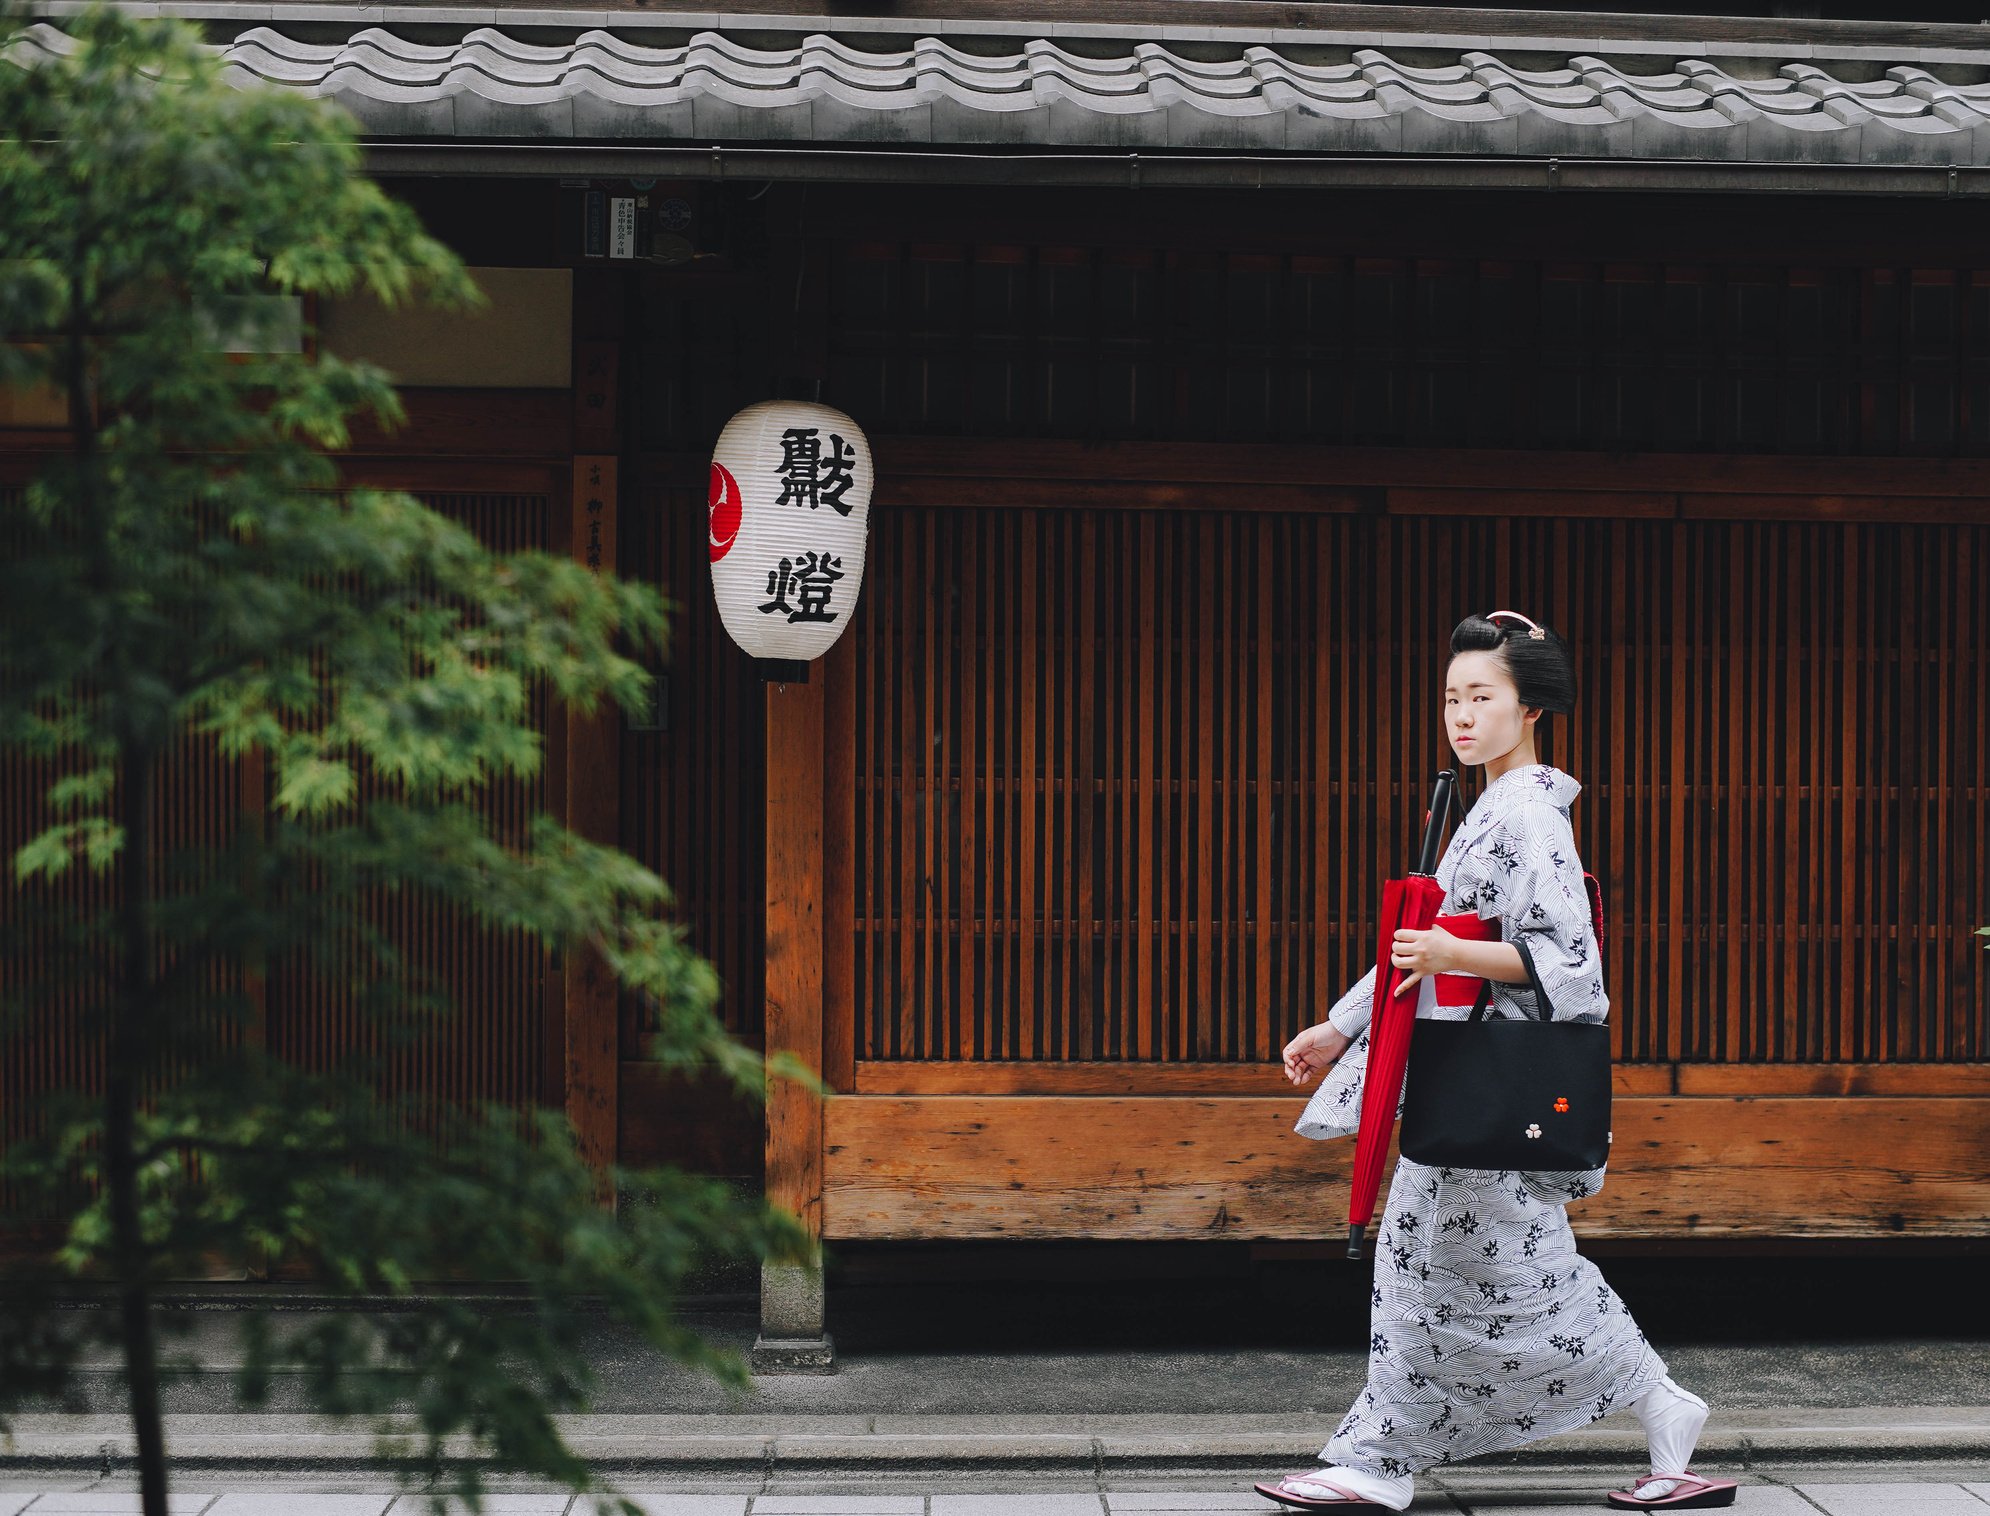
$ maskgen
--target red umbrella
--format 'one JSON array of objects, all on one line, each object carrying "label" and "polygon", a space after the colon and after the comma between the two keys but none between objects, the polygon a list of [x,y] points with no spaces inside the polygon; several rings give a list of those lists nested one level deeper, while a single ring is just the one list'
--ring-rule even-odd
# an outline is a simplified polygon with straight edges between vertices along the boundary
[{"label": "red umbrella", "polygon": [[[1439,917],[1444,891],[1434,876],[1449,810],[1455,799],[1455,774],[1447,768],[1437,775],[1417,870],[1384,883],[1375,991],[1350,1196],[1348,1258],[1361,1258],[1364,1230],[1373,1218],[1383,1168],[1395,1124],[1418,999],[1393,994],[1404,973],[1392,964],[1394,933],[1399,930],[1426,930],[1437,923],[1457,937],[1492,941],[1498,934],[1498,920],[1483,920],[1474,913]],[[1441,974],[1426,982],[1437,1003],[1471,1005],[1483,980],[1471,975]]]}]

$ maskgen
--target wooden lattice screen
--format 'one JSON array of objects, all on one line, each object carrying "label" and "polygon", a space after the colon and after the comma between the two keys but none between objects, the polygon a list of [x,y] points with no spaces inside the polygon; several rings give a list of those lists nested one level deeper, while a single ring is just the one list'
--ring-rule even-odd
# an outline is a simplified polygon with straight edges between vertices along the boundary
[{"label": "wooden lattice screen", "polygon": [[[267,1018],[270,1050],[308,1069],[334,1068],[356,1057],[379,1061],[389,1090],[451,1101],[494,1101],[514,1105],[561,1099],[557,1062],[549,1056],[548,998],[558,994],[558,982],[540,945],[521,932],[490,930],[461,911],[403,892],[380,892],[364,904],[370,922],[399,947],[410,979],[445,996],[456,1010],[416,1041],[389,1040],[350,986],[300,961],[287,962],[270,973]],[[553,500],[545,494],[423,493],[424,502],[468,526],[493,550],[546,549],[550,544]],[[495,779],[475,802],[508,842],[522,842],[533,814],[563,808],[552,768],[543,764],[528,780]],[[549,728],[550,696],[542,681],[532,692],[532,722],[542,732]],[[381,792],[377,780],[362,786],[365,799]]]},{"label": "wooden lattice screen", "polygon": [[[459,1010],[413,1041],[389,1039],[341,972],[294,961],[276,964],[262,983],[227,974],[215,987],[248,996],[252,1033],[302,1067],[318,1069],[377,1059],[386,1092],[451,1101],[497,1101],[516,1105],[559,1096],[559,1061],[548,1046],[550,998],[559,986],[538,946],[520,934],[491,931],[462,914],[402,893],[383,892],[363,905],[369,920],[404,951],[408,976],[447,997]],[[33,1127],[36,1096],[55,1087],[97,1093],[103,1076],[101,1049],[84,1031],[84,1010],[103,989],[88,980],[39,1002],[0,1044],[0,1143],[18,1140]],[[173,750],[157,777],[155,846],[161,854],[191,847],[217,847],[266,809],[268,777],[258,760],[224,761],[209,742],[189,738]],[[548,494],[426,493],[428,503],[472,527],[487,545],[502,550],[548,546],[553,502]],[[10,756],[0,766],[0,856],[7,856],[49,823],[43,797],[57,766]],[[505,836],[520,839],[533,812],[560,808],[550,767],[529,781],[496,780],[476,800]],[[115,898],[112,881],[75,868],[54,889],[76,912]],[[8,979],[14,989],[54,956],[32,939],[19,946]],[[534,721],[545,730],[549,698],[543,688],[534,692]]]},{"label": "wooden lattice screen", "polygon": [[[619,554],[622,576],[660,587],[674,604],[667,660],[666,726],[662,731],[625,730],[621,750],[621,846],[668,881],[674,895],[673,917],[684,923],[691,946],[715,965],[722,987],[721,1013],[729,1029],[752,1044],[761,1039],[765,961],[763,862],[764,832],[765,721],[759,673],[718,620],[710,599],[707,513],[703,492],[657,487],[621,515]],[[640,1059],[643,1024],[632,998],[623,1004],[621,1042],[624,1059]]]},{"label": "wooden lattice screen", "polygon": [[1574,817],[1586,864],[1605,880],[1613,926],[1606,962],[1619,1058],[1726,1062],[1963,1061],[1985,1057],[1986,958],[1972,932],[1990,913],[1990,612],[1977,589],[1990,527],[968,509],[880,510],[854,638],[856,1058],[1263,1062],[1373,961],[1378,880],[1405,867],[1434,771],[1453,761],[1440,724],[1444,647],[1460,614],[1511,605],[1554,624],[1579,651],[1581,699],[1572,725],[1549,717],[1543,754],[1585,782]]}]

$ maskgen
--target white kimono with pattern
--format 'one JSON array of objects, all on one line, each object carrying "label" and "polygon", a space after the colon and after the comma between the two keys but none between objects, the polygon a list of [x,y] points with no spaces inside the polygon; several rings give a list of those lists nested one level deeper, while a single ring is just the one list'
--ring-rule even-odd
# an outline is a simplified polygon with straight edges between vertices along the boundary
[{"label": "white kimono with pattern", "polygon": [[[1577,1254],[1564,1206],[1601,1189],[1605,1171],[1495,1171],[1426,1166],[1401,1157],[1377,1222],[1368,1383],[1321,1454],[1322,1461],[1394,1478],[1571,1430],[1636,1400],[1667,1368],[1593,1263]],[[1549,764],[1511,769],[1488,784],[1455,832],[1435,874],[1446,893],[1440,913],[1499,917],[1503,938],[1532,959],[1558,1019],[1603,1021],[1609,1010],[1568,811],[1581,785]],[[1375,976],[1372,969],[1334,1005],[1327,1019],[1355,1040],[1312,1097],[1294,1130],[1321,1139],[1357,1131]],[[1529,984],[1494,981],[1489,1015],[1538,1017],[1537,997]],[[1416,1015],[1464,1019],[1470,1008],[1439,1006],[1426,979]]]}]

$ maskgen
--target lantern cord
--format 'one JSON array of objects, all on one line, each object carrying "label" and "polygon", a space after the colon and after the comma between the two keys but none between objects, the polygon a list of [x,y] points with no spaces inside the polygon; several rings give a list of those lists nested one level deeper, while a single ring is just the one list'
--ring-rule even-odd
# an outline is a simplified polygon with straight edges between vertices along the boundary
[{"label": "lantern cord", "polygon": [[806,267],[805,241],[804,230],[806,223],[805,206],[808,186],[804,184],[798,197],[796,237],[800,252],[797,258],[797,276],[794,294],[793,324],[790,331],[798,332],[801,313],[803,285]]},{"label": "lantern cord", "polygon": [[[797,217],[796,232],[797,250],[796,263],[797,273],[793,303],[793,314],[790,324],[791,358],[798,358],[798,347],[801,329],[802,299],[807,261],[804,229],[806,225],[805,209],[808,186],[804,183],[797,198]],[[820,383],[818,379],[816,399],[820,399]],[[798,361],[791,367],[799,367]]]}]

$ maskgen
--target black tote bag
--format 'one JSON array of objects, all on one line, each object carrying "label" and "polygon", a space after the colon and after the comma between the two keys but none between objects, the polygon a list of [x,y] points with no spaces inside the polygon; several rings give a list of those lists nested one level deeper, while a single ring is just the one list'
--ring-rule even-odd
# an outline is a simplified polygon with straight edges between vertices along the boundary
[{"label": "black tote bag", "polygon": [[1610,1141],[1611,1059],[1608,1024],[1554,1021],[1552,1005],[1525,945],[1516,944],[1543,1015],[1542,1019],[1487,1018],[1492,987],[1483,985],[1468,1021],[1416,1019],[1407,1064],[1400,1134],[1401,1154],[1425,1165],[1496,1170],[1588,1170],[1605,1165]]}]

